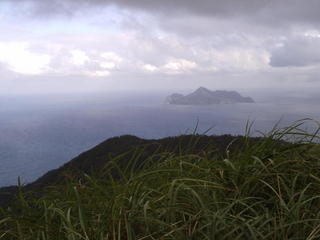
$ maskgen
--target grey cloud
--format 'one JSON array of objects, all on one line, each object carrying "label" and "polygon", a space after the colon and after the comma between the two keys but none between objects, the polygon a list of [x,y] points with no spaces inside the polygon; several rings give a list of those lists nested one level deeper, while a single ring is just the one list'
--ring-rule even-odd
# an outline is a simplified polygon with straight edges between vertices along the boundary
[{"label": "grey cloud", "polygon": [[287,40],[281,47],[275,49],[272,53],[270,60],[270,65],[274,67],[299,67],[313,65],[320,63],[320,37],[303,37],[305,38],[299,37],[301,38],[295,38]]},{"label": "grey cloud", "polygon": [[[303,68],[298,68],[302,75],[297,79],[296,68],[279,68],[286,66],[308,66],[320,63],[320,38],[295,38],[290,35],[292,31],[291,27],[285,28],[288,23],[294,26],[299,25],[298,34],[302,34],[310,27],[299,26],[306,23],[317,24],[320,20],[320,0],[299,1],[295,0],[197,0],[164,0],[160,1],[148,0],[9,0],[13,3],[30,2],[28,14],[36,14],[43,17],[54,16],[71,16],[87,9],[103,19],[103,15],[98,11],[105,6],[116,5],[120,8],[131,11],[114,11],[118,14],[125,13],[121,23],[114,28],[123,34],[87,36],[79,34],[69,35],[60,34],[38,38],[30,39],[26,37],[27,41],[36,42],[35,46],[30,46],[30,52],[45,53],[56,56],[52,59],[50,67],[54,69],[67,68],[73,73],[79,70],[97,71],[101,70],[97,54],[106,51],[114,52],[124,59],[119,71],[115,71],[106,84],[122,87],[140,87],[147,84],[151,87],[172,86],[182,86],[186,85],[193,88],[199,85],[230,87],[252,86],[257,87],[273,86],[278,87],[280,80],[284,88],[290,87],[298,82],[305,83],[305,76],[318,76],[319,70],[315,73],[311,73]],[[139,65],[149,64],[160,68],[173,58],[196,62],[200,70],[178,76],[157,72],[147,73],[139,71]],[[251,59],[259,64],[259,55],[265,56],[264,51],[271,54],[270,65],[279,69],[268,67],[269,54],[266,58],[266,70],[238,72],[231,65],[248,65],[245,60]],[[92,61],[80,67],[70,66],[64,59],[69,57],[67,52],[71,49],[77,49],[85,51]],[[71,89],[78,83],[69,76],[61,74],[57,84],[55,78],[46,75],[38,76],[44,79],[50,79],[48,84],[54,89],[58,89],[65,82],[66,88]],[[240,60],[233,64],[227,54],[238,55]],[[284,35],[287,39],[282,47],[274,48]],[[208,70],[211,66],[221,67],[222,71]],[[83,87],[79,84],[79,89],[86,89],[88,82],[84,81]],[[65,46],[60,50],[55,49],[55,44]],[[132,9],[138,10],[147,14],[136,14]],[[278,76],[263,71],[280,72]],[[17,15],[20,7],[16,6],[14,10]],[[30,77],[22,76],[27,81],[31,81]],[[93,85],[101,84],[99,78]],[[7,39],[18,39],[18,35]],[[43,46],[44,42],[49,42],[48,46]],[[107,26],[104,22],[99,27]],[[43,84],[43,89],[50,89]],[[93,77],[88,77],[89,83]],[[10,28],[6,31],[10,34]]]},{"label": "grey cloud", "polygon": [[85,9],[89,7],[98,7],[110,5],[116,5],[123,8],[132,8],[172,15],[187,13],[191,13],[197,15],[219,17],[225,17],[229,18],[234,17],[248,18],[249,20],[255,19],[255,23],[259,22],[264,23],[270,23],[278,25],[284,22],[290,22],[295,21],[299,22],[316,23],[320,22],[320,16],[319,12],[320,6],[320,1],[316,0],[310,0],[306,1],[298,0],[240,0],[201,0],[197,1],[193,0],[163,0],[159,1],[145,0],[15,0],[16,3],[21,2],[29,2],[33,3],[38,14],[44,13],[48,14],[56,12],[71,14],[77,9]]},{"label": "grey cloud", "polygon": [[262,23],[275,23],[277,26],[283,22],[299,21],[297,22],[320,22],[320,17],[319,13],[320,5],[320,1],[316,0],[310,0],[306,1],[298,0],[220,0],[201,0],[197,1],[193,0],[164,0],[160,1],[140,0],[96,0],[91,2],[104,3],[113,3],[125,7],[132,7],[142,9],[149,11],[160,11],[166,14],[174,13],[174,14],[187,12],[188,13],[193,13],[196,15],[227,18],[238,17],[258,20]]}]

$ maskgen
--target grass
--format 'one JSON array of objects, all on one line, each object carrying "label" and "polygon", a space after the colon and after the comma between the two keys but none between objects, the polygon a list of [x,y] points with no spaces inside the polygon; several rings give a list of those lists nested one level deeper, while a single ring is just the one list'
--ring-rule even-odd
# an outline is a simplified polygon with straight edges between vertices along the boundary
[{"label": "grass", "polygon": [[[67,185],[51,187],[39,198],[33,198],[21,193],[14,207],[0,210],[0,239],[39,240],[83,240],[160,239],[219,239],[274,239],[285,240],[304,239],[308,240],[320,239],[320,149],[318,142],[318,128],[310,135],[301,128],[305,120],[286,128],[275,128],[258,141],[250,141],[250,136],[231,142],[224,152],[216,153],[216,149],[207,149],[194,155],[188,151],[199,136],[195,135],[192,142],[178,153],[162,151],[149,156],[142,165],[139,159],[141,148],[124,168],[118,164],[125,154],[113,158],[97,175],[84,175],[79,179],[71,175]],[[250,131],[250,123],[247,127],[248,136]],[[232,144],[238,146],[231,151]],[[290,144],[282,140],[291,140]]]}]

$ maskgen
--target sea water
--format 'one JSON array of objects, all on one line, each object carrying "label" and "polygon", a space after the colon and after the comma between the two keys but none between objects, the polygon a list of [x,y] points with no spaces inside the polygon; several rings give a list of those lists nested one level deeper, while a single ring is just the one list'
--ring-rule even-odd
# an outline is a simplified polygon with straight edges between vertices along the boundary
[{"label": "sea water", "polygon": [[90,95],[20,96],[0,97],[0,186],[16,184],[19,176],[23,184],[31,182],[50,170],[58,167],[85,151],[108,138],[125,134],[135,135],[142,138],[154,139],[196,132],[212,135],[228,134],[239,135],[245,134],[247,121],[254,122],[251,131],[253,135],[259,135],[258,130],[265,133],[271,130],[280,119],[280,126],[291,125],[294,121],[304,118],[312,118],[320,121],[320,110],[318,106],[318,101],[296,99],[288,101],[272,101],[262,100],[252,104],[247,103],[237,104],[227,104],[204,106],[181,106],[164,104],[165,94],[134,94],[129,96],[125,94],[92,94]]}]

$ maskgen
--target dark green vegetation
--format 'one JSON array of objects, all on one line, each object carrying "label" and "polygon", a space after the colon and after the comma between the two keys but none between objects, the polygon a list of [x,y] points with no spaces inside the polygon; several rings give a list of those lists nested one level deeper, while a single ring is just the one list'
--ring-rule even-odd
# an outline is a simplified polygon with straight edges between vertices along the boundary
[{"label": "dark green vegetation", "polygon": [[[16,202],[3,207],[0,213],[0,239],[65,240],[88,239],[92,240],[113,239],[269,239],[320,239],[320,146],[314,142],[318,140],[317,133],[310,135],[299,129],[300,122],[291,127],[273,131],[269,135],[262,138],[223,136],[205,136],[193,135],[157,140],[145,140],[130,136],[109,139],[91,150],[82,154],[59,169],[50,172],[35,182],[24,187],[1,190],[3,200],[5,191],[12,193],[17,192]],[[287,137],[294,141],[286,143]]]}]

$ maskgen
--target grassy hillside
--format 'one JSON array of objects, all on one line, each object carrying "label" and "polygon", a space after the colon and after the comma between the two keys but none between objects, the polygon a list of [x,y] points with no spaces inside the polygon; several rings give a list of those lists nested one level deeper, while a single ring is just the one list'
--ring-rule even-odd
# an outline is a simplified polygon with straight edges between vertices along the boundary
[{"label": "grassy hillside", "polygon": [[[200,136],[194,135],[156,140],[145,140],[130,136],[126,136],[110,139],[87,152],[80,155],[59,169],[50,172],[31,185],[16,188],[18,194],[16,203],[2,208],[0,214],[0,239],[37,239],[41,240],[88,239],[100,240],[105,239],[265,239],[320,239],[320,148],[317,142],[317,133],[308,134],[301,130],[299,123],[291,127],[272,131],[269,135],[261,138],[222,136]],[[283,141],[291,138],[291,142]]]}]

